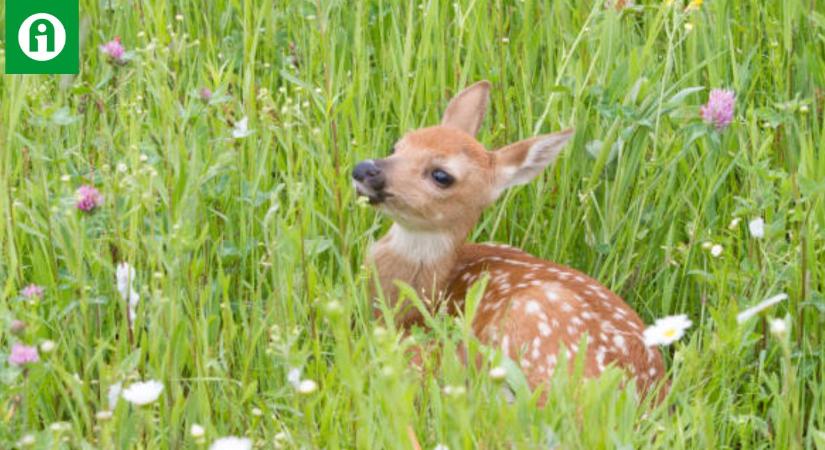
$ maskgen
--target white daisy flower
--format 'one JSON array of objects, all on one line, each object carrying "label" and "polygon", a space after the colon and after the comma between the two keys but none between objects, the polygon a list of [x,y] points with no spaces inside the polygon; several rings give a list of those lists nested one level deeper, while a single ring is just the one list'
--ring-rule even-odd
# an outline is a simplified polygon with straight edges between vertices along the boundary
[{"label": "white daisy flower", "polygon": [[710,252],[713,257],[718,257],[722,254],[723,250],[722,244],[721,246],[720,244],[716,244],[711,247]]},{"label": "white daisy flower", "polygon": [[251,450],[252,446],[252,442],[251,439],[232,436],[224,437],[215,440],[209,448],[211,450]]},{"label": "white daisy flower", "polygon": [[130,385],[130,386],[123,390],[122,397],[131,403],[140,406],[146,405],[157,400],[164,388],[164,385],[160,382],[156,380],[151,380],[144,382],[137,382]]},{"label": "white daisy flower", "polygon": [[748,227],[749,225],[749,230],[753,238],[760,239],[764,237],[765,233],[765,222],[761,217],[757,217],[749,222]]},{"label": "white daisy flower", "polygon": [[662,318],[656,320],[655,324],[648,327],[644,330],[644,342],[646,346],[664,345],[669,345],[683,337],[685,330],[689,328],[693,323],[683,314],[681,315],[669,316]]},{"label": "white daisy flower", "polygon": [[788,294],[782,293],[771,297],[743,311],[737,315],[737,321],[740,325],[756,315],[760,312],[788,298]]}]

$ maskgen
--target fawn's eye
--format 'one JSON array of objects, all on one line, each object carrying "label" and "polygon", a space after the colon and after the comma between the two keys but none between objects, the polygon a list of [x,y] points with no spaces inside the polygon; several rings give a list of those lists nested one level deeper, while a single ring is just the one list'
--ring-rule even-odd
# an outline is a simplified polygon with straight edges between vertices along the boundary
[{"label": "fawn's eye", "polygon": [[454,178],[448,173],[441,169],[434,169],[431,174],[432,179],[442,188],[446,188],[453,184]]}]

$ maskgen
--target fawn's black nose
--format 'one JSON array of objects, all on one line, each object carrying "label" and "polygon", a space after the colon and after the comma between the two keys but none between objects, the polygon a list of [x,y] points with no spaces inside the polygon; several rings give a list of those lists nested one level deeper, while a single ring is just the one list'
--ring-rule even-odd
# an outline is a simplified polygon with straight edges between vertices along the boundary
[{"label": "fawn's black nose", "polygon": [[383,171],[372,160],[369,160],[358,163],[352,171],[352,178],[356,181],[376,191],[381,191],[385,185],[385,176]]}]

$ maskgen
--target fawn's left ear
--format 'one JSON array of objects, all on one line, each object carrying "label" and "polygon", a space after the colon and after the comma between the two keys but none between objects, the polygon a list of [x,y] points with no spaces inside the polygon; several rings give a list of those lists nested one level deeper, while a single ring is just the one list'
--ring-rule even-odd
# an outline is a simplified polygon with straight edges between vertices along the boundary
[{"label": "fawn's left ear", "polygon": [[441,124],[454,127],[466,132],[472,136],[476,135],[480,127],[486,112],[489,98],[490,84],[488,81],[484,80],[476,83],[462,91],[453,98],[448,105],[444,113]]},{"label": "fawn's left ear", "polygon": [[569,129],[551,134],[538,136],[508,145],[493,152],[496,168],[495,176],[496,194],[500,194],[505,189],[515,185],[524,184],[530,181],[538,175],[550,164],[555,160],[574,133],[574,129]]}]

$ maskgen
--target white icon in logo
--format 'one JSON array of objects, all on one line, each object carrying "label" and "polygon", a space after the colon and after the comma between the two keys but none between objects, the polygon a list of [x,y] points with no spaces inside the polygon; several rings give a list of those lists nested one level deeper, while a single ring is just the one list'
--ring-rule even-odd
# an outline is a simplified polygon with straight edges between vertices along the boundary
[{"label": "white icon in logo", "polygon": [[66,38],[66,32],[62,23],[53,15],[45,13],[38,13],[30,16],[24,20],[19,29],[18,34],[18,44],[25,55],[31,59],[38,61],[48,61],[58,56],[65,46]]}]

